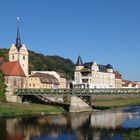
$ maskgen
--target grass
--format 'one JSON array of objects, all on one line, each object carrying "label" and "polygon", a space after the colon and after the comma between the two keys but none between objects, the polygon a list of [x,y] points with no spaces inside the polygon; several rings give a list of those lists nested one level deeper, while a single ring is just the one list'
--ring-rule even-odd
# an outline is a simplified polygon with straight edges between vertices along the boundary
[{"label": "grass", "polygon": [[140,138],[140,129],[136,130],[134,130],[129,132],[129,131],[124,133],[125,140],[139,140]]},{"label": "grass", "polygon": [[[63,113],[65,112],[63,108],[59,107],[44,105],[37,104],[23,103],[0,103],[0,117],[7,117],[22,116],[33,115],[37,115],[54,114]],[[140,105],[140,97],[131,97],[127,98],[123,97],[109,98],[105,97],[107,98],[102,98],[94,99],[92,103],[94,107],[94,108],[103,110],[104,109],[111,109],[116,108],[129,106],[136,105]]]},{"label": "grass", "polygon": [[101,99],[96,99],[92,101],[92,103],[95,108],[102,109],[109,109],[123,107],[136,105],[140,105],[140,97],[127,98],[121,97],[116,97],[118,98],[110,99],[103,99],[99,98]]},{"label": "grass", "polygon": [[38,115],[53,114],[63,113],[64,111],[64,109],[60,107],[49,106],[45,105],[36,104],[22,103],[0,103],[0,117],[6,117],[21,116],[34,115]]}]

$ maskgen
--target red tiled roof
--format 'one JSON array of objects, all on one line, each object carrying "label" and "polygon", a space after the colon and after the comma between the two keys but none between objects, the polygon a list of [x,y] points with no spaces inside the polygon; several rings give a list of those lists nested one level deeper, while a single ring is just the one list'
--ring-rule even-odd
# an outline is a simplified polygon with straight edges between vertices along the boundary
[{"label": "red tiled roof", "polygon": [[130,83],[132,86],[132,87],[136,87],[137,85],[137,84],[131,81],[127,80],[122,80],[122,86],[127,87],[128,87]]},{"label": "red tiled roof", "polygon": [[122,86],[124,87],[128,87],[130,83],[123,83]]},{"label": "red tiled roof", "polygon": [[17,76],[26,77],[24,72],[22,68],[21,67],[20,63],[17,61],[13,61],[11,62],[7,62],[3,64],[2,69],[5,75],[8,76]]},{"label": "red tiled roof", "polygon": [[126,80],[122,80],[123,83],[128,83],[126,84],[134,83],[132,81]]}]

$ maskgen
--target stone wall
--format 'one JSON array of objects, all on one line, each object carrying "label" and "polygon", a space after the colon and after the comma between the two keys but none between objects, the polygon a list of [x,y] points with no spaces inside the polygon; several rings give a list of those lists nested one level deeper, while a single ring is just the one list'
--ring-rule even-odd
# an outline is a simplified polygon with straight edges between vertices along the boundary
[{"label": "stone wall", "polygon": [[80,98],[75,96],[71,96],[70,107],[69,112],[74,113],[82,112],[91,111],[92,109],[89,105]]}]

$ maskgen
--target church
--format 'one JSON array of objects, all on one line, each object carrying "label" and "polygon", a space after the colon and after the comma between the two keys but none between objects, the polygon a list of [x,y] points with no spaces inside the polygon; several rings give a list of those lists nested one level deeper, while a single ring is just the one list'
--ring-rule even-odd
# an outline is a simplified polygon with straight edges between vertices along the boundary
[{"label": "church", "polygon": [[20,33],[19,28],[19,19],[17,16],[17,32],[16,43],[11,46],[8,54],[9,58],[9,62],[5,62],[2,66],[1,68],[3,71],[5,75],[5,81],[7,86],[6,95],[6,100],[12,102],[16,102],[18,101],[18,97],[13,95],[14,89],[19,88],[25,88],[26,84],[26,79],[28,76],[28,51],[25,45],[21,43]]},{"label": "church", "polygon": [[21,44],[20,34],[19,27],[19,19],[17,16],[17,35],[16,42],[14,45],[13,43],[9,51],[9,62],[18,61],[20,64],[26,76],[28,76],[28,51],[25,45],[26,44]]}]

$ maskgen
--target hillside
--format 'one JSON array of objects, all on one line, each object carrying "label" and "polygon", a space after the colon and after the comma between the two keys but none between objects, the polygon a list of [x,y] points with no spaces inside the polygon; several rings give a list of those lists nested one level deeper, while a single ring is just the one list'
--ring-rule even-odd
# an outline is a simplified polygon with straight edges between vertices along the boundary
[{"label": "hillside", "polygon": [[[37,53],[33,51],[29,51],[29,71],[36,70],[42,71],[47,70],[51,71],[52,70],[56,71],[61,74],[65,76],[68,79],[73,79],[74,71],[74,66],[73,62],[69,59],[66,59],[62,57],[58,56],[46,56],[40,53]],[[0,49],[0,56],[4,56],[7,61],[8,61],[8,55],[7,55],[9,50],[7,49]]]}]

